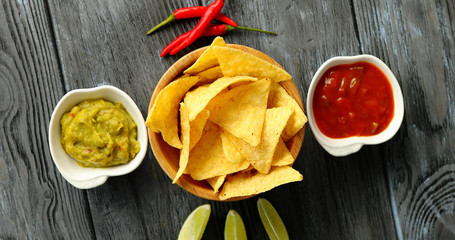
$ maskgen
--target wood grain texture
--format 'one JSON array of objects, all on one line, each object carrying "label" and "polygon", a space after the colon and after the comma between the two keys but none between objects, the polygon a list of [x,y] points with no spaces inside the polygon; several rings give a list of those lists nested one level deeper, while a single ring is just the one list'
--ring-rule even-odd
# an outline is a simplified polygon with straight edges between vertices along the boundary
[{"label": "wood grain texture", "polygon": [[[118,87],[131,96],[145,116],[148,105],[146,99],[150,98],[153,88],[160,78],[161,73],[165,68],[165,62],[157,62],[159,53],[155,44],[146,42],[147,38],[145,33],[150,25],[146,4],[157,4],[156,8],[161,9],[164,2],[155,3],[143,1],[133,3],[128,1],[49,1],[49,6],[51,13],[51,20],[54,24],[57,47],[62,65],[63,80],[67,90],[91,87],[108,84]],[[110,178],[106,184],[99,188],[92,189],[87,191],[87,196],[93,218],[93,224],[96,238],[106,239],[151,238],[157,239],[161,235],[146,235],[143,215],[150,212],[140,212],[139,199],[143,193],[136,191],[136,185],[152,183],[159,184],[159,181],[150,178],[131,180],[129,176],[115,178]],[[149,153],[143,162],[152,161]],[[151,58],[155,53],[157,57]]]},{"label": "wood grain texture", "polygon": [[93,230],[84,192],[72,188],[60,175],[54,165],[49,152],[47,134],[47,128],[51,113],[63,91],[61,84],[61,77],[51,27],[48,21],[48,13],[46,5],[41,1],[31,1],[26,4],[15,1],[2,1],[0,7],[0,162],[0,235],[0,239],[62,238],[71,239],[85,239],[93,236]]},{"label": "wood grain texture", "polygon": [[[311,131],[306,131],[303,147],[294,167],[303,173],[304,179],[296,191],[295,198],[283,204],[284,215],[290,219],[301,219],[299,223],[290,224],[296,236],[314,239],[394,239],[396,236],[394,231],[393,218],[389,203],[384,197],[388,195],[382,156],[376,147],[365,146],[359,153],[345,158],[335,158],[329,155],[315,142]],[[349,1],[336,2],[329,2],[281,1],[280,4],[267,3],[273,11],[267,13],[267,18],[276,19],[275,23],[265,20],[259,28],[264,28],[278,24],[279,36],[263,47],[269,55],[282,64],[300,84],[299,87],[303,97],[314,73],[323,62],[333,56],[348,55],[357,55],[360,51]],[[281,22],[279,18],[293,19]],[[272,200],[279,197],[273,196]],[[256,39],[251,37],[247,39]]]},{"label": "wood grain texture", "polygon": [[405,105],[405,117],[404,124],[396,137],[384,145],[382,150],[386,155],[389,187],[399,238],[404,239],[455,239],[454,205],[455,201],[453,194],[455,190],[453,165],[455,161],[455,134],[454,96],[455,90],[454,81],[455,77],[454,72],[455,46],[454,37],[455,21],[454,17],[455,7],[453,1],[398,1],[372,2],[354,1],[357,19],[367,19],[358,26],[361,45],[363,53],[370,53],[383,59],[391,68],[401,83]]},{"label": "wood grain texture", "polygon": [[[187,29],[189,21],[174,26],[147,38],[143,34],[150,26],[144,13],[157,13],[151,19],[163,19],[168,15],[155,9],[168,9],[169,12],[177,6],[191,5],[190,3],[175,1],[165,5],[161,3],[147,3],[155,5],[144,8],[118,1],[114,3],[86,2],[56,2],[50,4],[52,20],[55,26],[57,43],[65,85],[69,89],[84,87],[107,83],[115,85],[123,89],[137,101],[140,108],[144,110],[144,95],[150,94],[152,89],[162,72],[179,57],[192,49],[209,44],[212,39],[202,39],[175,57],[171,58],[148,58],[149,54],[158,53],[173,38]],[[328,25],[325,29],[316,29],[312,21],[302,21],[302,11],[308,3],[264,1],[264,3],[232,1],[225,8],[242,25],[282,31],[278,37],[259,35],[255,33],[239,32],[228,35],[228,42],[248,45],[264,51],[285,67],[299,81],[297,85],[303,97],[304,86],[309,84],[312,66],[316,69],[318,65],[324,61],[328,53],[336,55],[354,51],[356,47],[355,33],[351,28],[347,32],[337,32],[332,30],[338,28],[346,28],[344,21],[352,24],[353,19],[344,13],[351,11],[346,3],[335,6],[323,3],[311,6],[311,12],[306,13],[320,21],[325,21],[325,14],[330,15],[335,26]],[[160,237],[175,238],[182,221],[191,210],[202,202],[172,185],[149,155],[150,162],[144,161],[144,170],[130,176],[133,191],[127,191],[123,188],[112,187],[118,191],[109,191],[98,189],[88,191],[89,200],[92,204],[92,215],[98,215],[101,204],[110,206],[109,210],[120,214],[107,215],[103,220],[93,217],[95,229],[109,229],[110,222],[115,222],[119,218],[133,226],[143,224],[148,237],[155,238]],[[287,223],[291,236],[308,236],[312,238],[319,238],[341,236],[348,237],[358,229],[343,219],[333,219],[333,214],[338,215],[335,210],[344,207],[341,199],[351,198],[350,207],[357,205],[364,206],[367,200],[358,204],[356,194],[362,193],[362,187],[348,195],[343,195],[337,187],[323,189],[321,196],[320,180],[331,181],[328,177],[339,170],[337,166],[331,166],[332,172],[325,171],[324,162],[320,162],[322,152],[319,148],[319,154],[304,154],[323,170],[318,174],[313,174],[302,160],[297,160],[304,172],[306,168],[307,182],[312,190],[302,189],[300,184],[291,185],[276,190],[269,196]],[[236,209],[242,209],[241,214],[252,229],[250,238],[265,239],[265,233],[257,216],[255,198],[230,205]],[[208,238],[220,237],[229,205],[214,204],[218,210],[214,221],[206,233]],[[119,224],[115,229],[97,232],[97,237],[111,237],[142,236],[141,230],[137,233],[125,225]],[[301,34],[309,29],[318,39],[314,52],[303,51],[309,46],[301,41]],[[139,208],[139,212],[126,213],[118,210],[120,204],[116,194],[126,194],[132,209]],[[363,169],[356,169],[349,184],[356,186],[364,179],[359,174]],[[375,237],[382,236],[380,232],[359,231],[357,237]],[[319,228],[305,231],[302,224],[316,220]],[[354,218],[355,222],[363,223],[368,216],[359,211],[358,217]],[[105,196],[103,202],[91,198],[99,191],[99,195]],[[327,205],[305,205],[301,202],[323,202]],[[344,166],[341,171],[348,171],[358,161]],[[296,22],[283,19],[283,12],[287,13]],[[302,210],[297,215],[301,222],[295,220],[295,208]],[[349,42],[347,50],[345,44],[336,44],[336,40]],[[292,194],[296,196],[290,204],[287,196]],[[381,184],[378,193],[385,192],[385,185]],[[384,218],[381,211],[377,219],[387,219],[387,211]],[[334,232],[322,230],[334,227]],[[108,186],[116,183],[108,180]],[[129,35],[117,34],[128,31]],[[342,181],[338,183],[349,189]],[[308,39],[309,44],[314,44],[313,40]],[[365,206],[362,212],[368,212]],[[371,185],[379,185],[372,181]]]}]

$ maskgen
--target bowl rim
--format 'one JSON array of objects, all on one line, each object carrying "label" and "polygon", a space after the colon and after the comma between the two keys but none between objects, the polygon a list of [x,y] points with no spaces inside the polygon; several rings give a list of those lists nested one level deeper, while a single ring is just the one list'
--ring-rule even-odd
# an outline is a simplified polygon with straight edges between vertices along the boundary
[{"label": "bowl rim", "polygon": [[[146,154],[148,146],[148,137],[144,119],[142,114],[138,107],[131,97],[123,91],[116,87],[109,85],[96,86],[98,87],[76,89],[70,91],[63,96],[57,104],[53,111],[49,124],[49,146],[52,158],[57,168],[64,178],[75,187],[83,189],[92,188],[103,184],[111,176],[120,176],[131,172],[137,168],[143,160]],[[91,99],[102,98],[109,101],[116,102],[121,102],[131,116],[137,124],[137,138],[140,144],[140,149],[136,156],[126,164],[102,168],[87,168],[79,166],[74,159],[68,154],[64,150],[60,143],[61,131],[60,120],[62,115],[83,100]]]},{"label": "bowl rim", "polygon": [[[314,75],[309,87],[307,95],[307,100],[306,105],[309,125],[316,139],[325,150],[334,156],[345,156],[360,150],[363,145],[370,145],[379,144],[389,140],[396,134],[400,127],[404,116],[404,105],[402,92],[399,84],[395,76],[388,66],[381,60],[373,55],[361,54],[362,55],[350,56],[339,56],[331,58],[321,65]],[[346,64],[352,64],[357,62],[367,62],[376,66],[385,74],[391,85],[394,99],[394,116],[388,127],[379,134],[371,136],[356,136],[345,138],[330,138],[323,134],[319,129],[315,121],[313,113],[313,97],[316,86],[325,72],[330,68],[334,66]]]},{"label": "bowl rim", "polygon": [[[149,105],[148,112],[151,110],[158,94],[165,86],[181,75],[183,71],[194,63],[197,59],[209,46],[205,46],[195,50],[181,57],[170,67],[166,71],[162,76],[156,86],[151,97]],[[205,188],[201,190],[190,183],[196,181],[186,174],[183,174],[176,183],[179,186],[186,191],[198,197],[210,200],[227,202],[248,199],[257,195],[244,196],[231,198],[224,200],[219,200],[219,193],[213,194],[209,194],[208,191],[213,192],[212,188],[207,183]],[[165,158],[160,148],[173,148],[163,141],[161,135],[162,134],[153,132],[152,130],[148,128],[150,145],[156,160],[167,176],[172,180],[176,171],[166,164],[162,158]],[[305,129],[305,125],[293,138],[286,143],[287,146],[294,158],[296,160],[300,151],[303,141]],[[234,44],[227,44],[228,47],[236,48],[261,58],[283,68],[279,63],[269,56],[261,51],[244,45]],[[289,88],[292,84],[297,90],[297,87],[292,79],[291,80],[280,82],[281,85],[287,85]],[[304,109],[304,107],[300,93],[299,92],[299,97],[295,99],[301,108]],[[188,58],[195,58],[192,60],[188,61]],[[158,146],[154,146],[155,143]]]}]

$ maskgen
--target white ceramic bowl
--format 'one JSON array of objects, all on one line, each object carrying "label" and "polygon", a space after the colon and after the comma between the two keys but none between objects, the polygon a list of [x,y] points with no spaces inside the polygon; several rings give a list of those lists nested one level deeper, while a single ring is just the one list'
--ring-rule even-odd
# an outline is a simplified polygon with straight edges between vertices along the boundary
[{"label": "white ceramic bowl", "polygon": [[[59,101],[52,114],[49,126],[49,143],[51,154],[55,164],[62,175],[66,180],[74,186],[81,189],[86,189],[96,187],[105,183],[109,176],[117,176],[129,173],[136,169],[141,163],[146,153],[148,145],[147,142],[147,132],[144,119],[139,109],[133,100],[123,91],[113,86],[101,86],[96,88],[80,89],[74,90],[69,92]],[[61,132],[60,120],[62,115],[83,100],[91,99],[102,98],[115,103],[120,102],[124,105],[128,112],[137,124],[137,135],[140,146],[140,150],[134,158],[126,164],[103,168],[88,168],[79,166],[73,158],[65,152],[60,142]]]},{"label": "white ceramic bowl", "polygon": [[[307,111],[309,123],[312,131],[316,139],[327,152],[334,156],[345,156],[360,150],[362,146],[366,144],[371,145],[382,143],[393,137],[399,129],[403,119],[404,111],[403,96],[399,85],[394,75],[386,64],[376,57],[369,55],[357,55],[359,56],[335,57],[328,60],[318,69],[313,78],[308,91],[307,98]],[[379,68],[386,76],[391,84],[393,93],[394,103],[394,116],[391,122],[387,128],[379,134],[371,136],[363,137],[331,138],[321,133],[315,121],[313,113],[313,96],[317,83],[328,69],[337,65],[350,64],[362,61],[371,63]]]}]

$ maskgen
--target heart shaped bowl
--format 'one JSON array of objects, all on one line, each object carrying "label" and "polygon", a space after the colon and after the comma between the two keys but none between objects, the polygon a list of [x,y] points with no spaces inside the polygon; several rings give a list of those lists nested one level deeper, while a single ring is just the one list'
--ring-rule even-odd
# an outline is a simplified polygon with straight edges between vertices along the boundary
[{"label": "heart shaped bowl", "polygon": [[[356,56],[351,56],[335,57],[328,60],[318,69],[313,78],[308,91],[307,98],[307,106],[308,121],[312,131],[316,139],[325,150],[332,155],[339,157],[348,155],[358,151],[366,144],[370,145],[379,144],[387,141],[394,136],[400,127],[404,116],[404,104],[401,89],[395,76],[386,64],[377,57],[370,55],[360,55]],[[386,129],[378,134],[370,136],[356,136],[345,138],[330,138],[323,134],[318,127],[314,118],[313,109],[313,99],[316,86],[326,71],[331,68],[338,65],[352,64],[358,62],[367,62],[372,64],[382,71],[390,82],[392,88],[394,103],[394,115],[390,123]]]},{"label": "heart shaped bowl", "polygon": [[[139,166],[144,158],[147,150],[147,132],[144,119],[139,109],[131,97],[121,90],[112,86],[98,86],[100,87],[73,90],[64,95],[62,99],[57,104],[52,114],[49,126],[49,146],[53,160],[59,171],[67,181],[77,188],[82,189],[87,189],[96,187],[105,183],[110,176],[120,176],[131,172]],[[63,114],[79,103],[83,100],[101,98],[116,103],[121,102],[136,123],[137,125],[137,139],[140,144],[140,149],[136,156],[126,164],[119,165],[103,168],[96,168],[82,167],[77,164],[75,159],[65,152],[60,142],[61,132],[60,120]]]},{"label": "heart shaped bowl", "polygon": [[[165,142],[160,134],[148,129],[149,139],[152,150],[160,166],[172,181],[177,173],[179,166],[179,160],[180,150],[172,147]],[[197,59],[208,47],[203,47],[185,55],[171,66],[164,74],[158,83],[152,95],[149,107],[150,112],[158,94],[165,86],[178,77],[182,75],[183,71],[193,64]],[[189,175],[183,174],[176,183],[187,191],[199,197],[211,200],[221,201],[219,198],[219,193],[215,193],[210,185],[205,181],[197,181],[193,179]],[[296,159],[302,145],[304,134],[304,127],[292,138],[286,144],[292,156]],[[234,44],[227,44],[228,47],[239,49],[269,62],[282,68],[277,62],[265,54],[255,49],[246,46]],[[303,104],[298,89],[292,80],[288,80],[280,83],[297,102],[303,110]],[[235,201],[249,198],[253,196],[246,196],[242,197],[231,198],[224,201]]]}]

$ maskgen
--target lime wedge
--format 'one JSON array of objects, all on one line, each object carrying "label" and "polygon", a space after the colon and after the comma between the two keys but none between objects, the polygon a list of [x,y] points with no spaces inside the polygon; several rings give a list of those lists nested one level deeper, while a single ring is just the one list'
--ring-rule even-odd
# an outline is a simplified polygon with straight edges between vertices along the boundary
[{"label": "lime wedge", "polygon": [[200,240],[204,232],[208,221],[210,216],[211,208],[209,204],[205,204],[198,207],[188,216],[183,225],[178,236],[178,240],[189,240],[187,239],[196,240]]},{"label": "lime wedge", "polygon": [[225,226],[224,237],[225,240],[246,240],[247,238],[245,227],[243,221],[241,217],[236,211],[231,209],[228,213],[226,220]]},{"label": "lime wedge", "polygon": [[265,199],[261,198],[257,201],[257,205],[260,217],[268,235],[271,240],[285,240],[289,239],[288,234],[283,222],[275,209],[271,203]]}]

